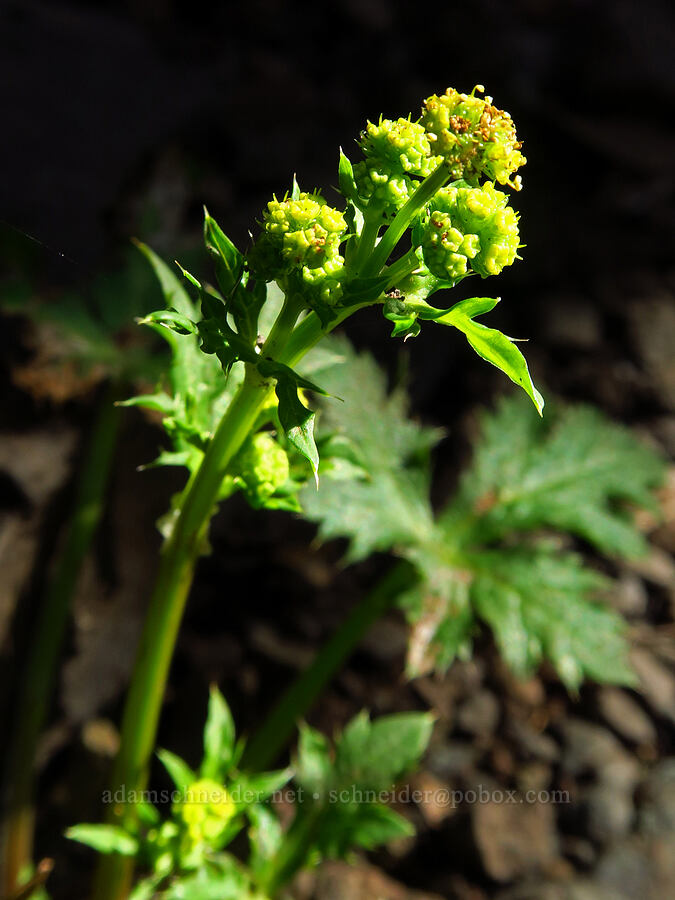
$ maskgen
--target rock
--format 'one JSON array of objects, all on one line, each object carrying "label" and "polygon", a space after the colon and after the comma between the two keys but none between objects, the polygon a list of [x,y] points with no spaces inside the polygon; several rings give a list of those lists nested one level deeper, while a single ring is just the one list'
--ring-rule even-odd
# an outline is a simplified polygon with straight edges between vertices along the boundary
[{"label": "rock", "polygon": [[438,776],[442,778],[451,778],[466,773],[472,769],[478,756],[478,750],[472,744],[456,741],[452,741],[429,749],[427,756],[427,767]]},{"label": "rock", "polygon": [[655,744],[657,736],[655,728],[651,720],[636,701],[629,696],[625,691],[614,687],[605,687],[600,690],[598,697],[598,704],[602,715],[611,727],[622,736],[638,744]]},{"label": "rock", "polygon": [[482,737],[486,737],[494,733],[499,720],[500,712],[499,704],[495,696],[490,692],[484,689],[478,691],[472,695],[460,706],[457,716],[457,724],[463,730],[471,734]]},{"label": "rock", "polygon": [[479,657],[474,657],[473,659],[465,661],[464,660],[456,661],[453,665],[449,675],[452,681],[457,687],[459,692],[465,695],[470,695],[479,690],[484,679],[486,666],[485,661]]},{"label": "rock", "polygon": [[497,802],[493,800],[486,803],[474,803],[471,808],[473,834],[486,872],[495,880],[505,882],[539,871],[552,863],[557,858],[558,850],[553,805],[541,803],[519,803]]},{"label": "rock", "polygon": [[426,823],[432,828],[436,828],[449,817],[454,814],[456,808],[453,803],[448,802],[449,792],[448,784],[427,771],[420,771],[414,778],[411,784],[413,791],[422,791],[423,799],[417,803],[419,809]]},{"label": "rock", "polygon": [[653,768],[641,787],[640,831],[644,834],[657,836],[669,833],[675,834],[675,758],[669,758],[662,761]]},{"label": "rock", "polygon": [[438,895],[410,889],[390,878],[377,868],[366,864],[351,865],[337,861],[330,861],[322,864],[316,875],[314,891],[309,895],[315,900],[374,900],[378,898],[389,900],[443,900]]},{"label": "rock", "polygon": [[537,707],[541,706],[545,703],[546,697],[546,691],[543,683],[540,678],[534,677],[526,680],[518,679],[504,665],[503,677],[508,693],[517,701],[526,706]]},{"label": "rock", "polygon": [[629,832],[635,816],[635,812],[632,789],[617,784],[607,780],[603,780],[589,788],[585,797],[588,814],[587,830],[590,837],[602,844],[606,844],[626,836]]},{"label": "rock", "polygon": [[[595,871],[596,880],[606,888],[614,892],[615,900],[636,900],[658,900],[652,889],[651,864],[645,844],[634,840],[626,840],[609,849],[601,859]],[[668,895],[661,895],[661,900]]]},{"label": "rock", "polygon": [[639,618],[645,615],[648,601],[648,595],[643,579],[631,572],[627,572],[618,579],[609,594],[609,600],[614,608],[624,616],[632,618]]},{"label": "rock", "polygon": [[671,554],[658,547],[652,546],[649,554],[645,557],[640,557],[624,561],[624,564],[636,573],[654,584],[672,591],[675,586],[675,563]]},{"label": "rock", "polygon": [[559,295],[555,295],[550,306],[548,306],[549,313],[546,318],[546,330],[551,340],[559,344],[586,349],[590,349],[599,345],[602,339],[602,329],[598,313],[594,307],[592,301],[584,297],[565,296],[564,301]]},{"label": "rock", "polygon": [[518,787],[521,792],[534,791],[538,792],[549,788],[552,781],[552,772],[550,766],[542,762],[531,762],[520,767],[517,773],[517,777]]},{"label": "rock", "polygon": [[599,780],[609,781],[633,788],[639,779],[639,766],[612,734],[600,726],[578,719],[571,718],[561,724],[564,741],[562,760],[563,769],[574,775],[595,774]]},{"label": "rock", "polygon": [[617,900],[616,895],[608,889],[587,879],[576,879],[563,884],[553,881],[529,883],[497,894],[495,900]]},{"label": "rock", "polygon": [[387,663],[404,657],[408,639],[408,629],[403,621],[392,618],[382,618],[372,625],[362,639],[359,647],[381,662]]},{"label": "rock", "polygon": [[581,869],[589,869],[595,862],[597,858],[596,848],[592,842],[583,838],[572,836],[563,838],[563,851],[564,855],[574,861]]},{"label": "rock", "polygon": [[671,409],[675,409],[675,364],[672,349],[672,337],[675,332],[675,306],[671,292],[662,291],[649,297],[643,297],[633,303],[629,309],[629,316],[632,336],[645,367],[654,381],[660,399],[669,405]]},{"label": "rock", "polygon": [[656,660],[650,652],[641,648],[633,648],[630,657],[630,661],[638,676],[640,683],[640,689],[650,706],[658,713],[671,721],[675,723],[675,677],[672,672]]},{"label": "rock", "polygon": [[536,730],[526,723],[514,718],[509,721],[508,731],[520,749],[527,755],[549,762],[556,762],[560,757],[560,748],[553,738],[548,735]]}]

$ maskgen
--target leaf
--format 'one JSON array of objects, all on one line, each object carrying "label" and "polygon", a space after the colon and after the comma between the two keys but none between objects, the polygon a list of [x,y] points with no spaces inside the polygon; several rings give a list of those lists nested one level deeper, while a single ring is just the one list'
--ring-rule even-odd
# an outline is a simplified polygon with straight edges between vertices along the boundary
[{"label": "leaf", "polygon": [[84,844],[103,854],[116,853],[125,856],[132,857],[136,856],[139,850],[138,840],[118,826],[103,824],[78,824],[66,830],[66,837]]},{"label": "leaf", "polygon": [[382,717],[371,723],[366,712],[360,712],[346,727],[336,743],[335,775],[338,785],[353,784],[364,790],[389,790],[399,778],[417,763],[426,749],[433,726],[433,717],[428,713],[401,713]]},{"label": "leaf", "polygon": [[291,194],[291,199],[295,201],[299,200],[300,196],[301,190],[296,178],[296,174],[294,172]]},{"label": "leaf", "polygon": [[248,833],[251,846],[251,855],[249,861],[250,868],[254,874],[261,873],[268,861],[276,856],[282,846],[283,838],[281,823],[275,814],[267,807],[256,804],[248,808],[247,813],[251,823]]},{"label": "leaf", "polygon": [[186,791],[196,780],[196,775],[187,764],[181,758],[167,750],[163,749],[158,749],[157,755],[167,771],[176,788],[180,791]]},{"label": "leaf", "polygon": [[421,581],[400,598],[399,603],[406,611],[411,625],[406,666],[406,673],[409,678],[414,678],[434,670],[445,671],[457,656],[468,657],[471,647],[471,636],[475,628],[475,616],[470,600],[469,587],[472,573],[447,566],[440,561],[435,564],[427,558],[422,562],[417,554],[409,554],[409,558],[416,563],[422,575]]},{"label": "leaf", "polygon": [[186,874],[174,879],[168,887],[160,893],[163,900],[262,900],[252,889],[249,876],[245,873],[235,859],[228,854],[218,854],[202,864],[194,873]]},{"label": "leaf", "polygon": [[[355,847],[359,846],[370,849],[394,839],[414,835],[414,828],[408,821],[385,805],[359,799],[364,795],[375,792],[341,791],[333,795],[334,802],[324,811],[315,834],[315,841],[322,858],[349,858]],[[350,801],[346,797],[359,798]]]},{"label": "leaf", "polygon": [[321,795],[328,789],[332,772],[332,766],[329,743],[326,737],[305,723],[300,723],[299,729],[298,755],[295,764],[295,780],[310,793]]},{"label": "leaf", "polygon": [[310,390],[323,396],[329,396],[325,390],[312,381],[304,377],[290,367],[284,364],[271,359],[263,359],[258,362],[258,370],[263,377],[271,377],[278,380],[282,379],[286,379],[293,382],[296,387]]},{"label": "leaf", "polygon": [[139,819],[144,825],[153,826],[159,824],[160,820],[160,815],[157,809],[152,803],[143,800],[135,802],[135,808]]},{"label": "leaf", "polygon": [[155,311],[139,320],[139,324],[159,324],[181,335],[193,334],[197,332],[197,325],[188,317],[179,313],[173,308]]},{"label": "leaf", "polygon": [[376,803],[359,803],[354,815],[349,817],[346,838],[346,850],[353,846],[360,846],[367,850],[371,850],[378,846],[399,838],[413,836],[416,830],[408,820],[385,805]]},{"label": "leaf", "polygon": [[175,264],[179,269],[184,278],[198,290],[200,294],[204,293],[201,282],[187,270],[177,261],[175,261]]},{"label": "leaf", "polygon": [[204,234],[206,246],[215,263],[218,282],[225,296],[225,307],[234,319],[238,333],[248,346],[256,341],[259,315],[266,298],[267,292],[264,283],[251,290],[247,290],[244,285],[244,279],[249,277],[244,265],[244,257],[204,208],[205,215],[204,226]]},{"label": "leaf", "polygon": [[252,775],[246,774],[241,774],[232,785],[230,791],[233,798],[242,808],[246,808],[253,804],[262,803],[287,784],[293,774],[290,768],[285,769]]},{"label": "leaf", "polygon": [[318,489],[318,475],[319,457],[314,438],[314,429],[315,413],[304,406],[298,396],[298,389],[295,380],[289,377],[278,377],[275,390],[279,401],[278,412],[280,423],[288,440],[302,456],[310,462]]},{"label": "leaf", "polygon": [[163,392],[159,392],[151,395],[138,395],[123,401],[118,401],[115,405],[123,407],[131,407],[138,406],[167,415],[169,415],[174,412],[175,406],[174,398]]},{"label": "leaf", "polygon": [[493,542],[513,532],[524,532],[544,527],[578,535],[604,553],[635,557],[644,552],[646,545],[627,510],[626,504],[655,510],[653,490],[663,479],[664,463],[654,451],[641,443],[626,429],[610,421],[598,411],[585,406],[570,406],[540,422],[534,414],[516,398],[502,400],[495,413],[483,417],[483,436],[476,452],[474,464],[462,479],[458,495],[441,516],[440,524],[448,540],[461,541],[464,545]]},{"label": "leaf", "polygon": [[423,427],[407,418],[407,400],[403,389],[388,393],[384,374],[368,354],[358,354],[345,339],[331,338],[322,342],[322,348],[328,347],[336,361],[321,368],[321,380],[329,392],[344,399],[344,404],[329,403],[320,407],[320,433],[329,437],[334,447],[338,441],[349,446],[350,461],[357,460],[364,477],[347,479],[335,477],[335,467],[326,463],[319,492],[304,490],[300,501],[307,518],[319,523],[319,536],[324,540],[345,536],[350,542],[347,558],[350,562],[362,558],[376,550],[387,550],[396,545],[418,544],[433,532],[433,516],[428,497],[429,484],[428,451],[441,437],[441,431]]},{"label": "leaf", "polygon": [[210,694],[206,724],[204,730],[204,753],[200,771],[201,777],[219,781],[224,778],[231,764],[235,745],[235,726],[230,709],[222,695],[215,685],[211,685]]},{"label": "leaf", "polygon": [[636,678],[628,664],[624,621],[620,616],[602,605],[593,597],[609,583],[596,572],[584,567],[580,558],[572,554],[561,554],[544,547],[484,551],[474,558],[475,578],[472,587],[472,598],[477,614],[492,627],[505,660],[521,676],[527,675],[544,657],[550,659],[567,689],[576,690],[586,676],[600,682],[636,685]]},{"label": "leaf", "polygon": [[339,186],[340,191],[344,197],[358,207],[360,203],[351,161],[349,159],[340,148],[340,152],[338,168]]},{"label": "leaf", "polygon": [[204,206],[204,237],[207,250],[215,257],[220,264],[217,268],[219,284],[225,294],[229,294],[240,283],[244,262],[244,257],[232,242],[224,233]]},{"label": "leaf", "polygon": [[175,309],[181,314],[193,320],[198,319],[198,308],[191,299],[174,273],[158,255],[148,246],[137,240],[132,241],[150,263],[160,284],[166,307]]},{"label": "leaf", "polygon": [[472,298],[457,303],[448,311],[433,319],[438,323],[454,326],[464,333],[473,349],[484,359],[503,371],[513,382],[523,388],[531,399],[539,413],[543,412],[544,400],[533,384],[525,359],[514,343],[513,339],[496,330],[475,322],[473,318],[492,309],[498,301],[488,298]]}]

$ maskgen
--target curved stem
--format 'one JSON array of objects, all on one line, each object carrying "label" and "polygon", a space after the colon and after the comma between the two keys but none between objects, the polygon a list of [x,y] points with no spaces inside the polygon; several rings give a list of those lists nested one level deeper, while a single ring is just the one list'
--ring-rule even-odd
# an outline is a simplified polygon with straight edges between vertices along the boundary
[{"label": "curved stem", "polygon": [[344,622],[319,651],[311,665],[301,673],[285,692],[266,719],[263,725],[246,747],[242,765],[248,770],[261,770],[273,764],[295,731],[298,720],[307,714],[322,691],[351,654],[372,625],[392,606],[397,597],[418,579],[412,564],[401,560],[384,577],[352,610]]},{"label": "curved stem", "polygon": [[61,550],[39,610],[19,687],[15,721],[9,732],[4,784],[6,810],[2,825],[2,896],[11,896],[19,885],[19,879],[32,863],[34,823],[33,798],[36,748],[54,686],[54,674],[79,573],[101,517],[122,413],[114,404],[120,393],[120,385],[111,381],[102,397],[78,480],[73,509]]},{"label": "curved stem", "polygon": [[361,274],[365,277],[378,275],[413,219],[426,205],[437,191],[443,186],[450,176],[449,168],[443,161],[420,185],[403,207],[399,210],[370,257]]},{"label": "curved stem", "polygon": [[[199,468],[186,489],[182,506],[172,532],[162,550],[159,572],[147,614],[123,717],[120,748],[113,771],[111,797],[116,801],[107,812],[107,821],[132,829],[135,822],[134,800],[147,784],[149,763],[154,746],[164,689],[180,623],[198,559],[202,552],[208,527],[225,470],[255,424],[258,414],[274,387],[274,381],[262,379],[254,367],[248,366],[245,380],[223,417],[209,445]],[[295,328],[300,301],[287,299],[262,350],[263,355],[275,355],[277,360],[293,366],[325,333],[318,318],[312,312]],[[134,861],[116,854],[101,859],[94,886],[94,900],[120,900],[129,893]],[[334,326],[353,311],[353,306],[335,321]]]}]

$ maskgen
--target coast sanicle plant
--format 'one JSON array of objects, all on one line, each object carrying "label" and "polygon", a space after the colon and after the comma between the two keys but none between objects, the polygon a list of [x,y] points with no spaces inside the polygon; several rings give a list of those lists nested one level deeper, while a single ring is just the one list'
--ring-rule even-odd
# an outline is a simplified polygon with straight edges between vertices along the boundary
[{"label": "coast sanicle plant", "polygon": [[[317,480],[319,456],[314,436],[314,412],[307,406],[302,392],[322,390],[296,370],[301,359],[322,337],[360,308],[380,304],[396,335],[414,337],[425,319],[458,328],[478,354],[523,388],[541,414],[543,400],[533,384],[524,358],[513,340],[475,320],[495,307],[498,300],[476,296],[443,309],[427,303],[433,294],[471,276],[489,277],[515,261],[519,244],[518,219],[498,185],[520,189],[519,168],[525,163],[510,115],[492,104],[479,85],[468,96],[453,90],[425,99],[421,117],[369,123],[359,142],[364,159],[354,166],[341,151],[338,172],[344,209],[332,208],[318,191],[303,192],[295,181],[290,193],[267,204],[257,239],[248,253],[242,255],[207,212],[205,219],[205,245],[215,264],[218,289],[182,270],[197,299],[192,299],[168,268],[146,249],[160,279],[168,305],[143,319],[171,342],[174,360],[168,389],[131,401],[160,411],[175,449],[158,460],[188,467],[189,479],[163,522],[164,546],[126,705],[112,786],[136,792],[145,786],[169,664],[197,560],[206,549],[208,524],[220,500],[241,488],[255,505],[295,508],[304,457]],[[116,854],[106,859],[97,879],[95,898],[102,900],[126,897],[131,875],[130,861]],[[133,804],[121,803],[112,806],[110,822],[128,830],[138,814]]]}]

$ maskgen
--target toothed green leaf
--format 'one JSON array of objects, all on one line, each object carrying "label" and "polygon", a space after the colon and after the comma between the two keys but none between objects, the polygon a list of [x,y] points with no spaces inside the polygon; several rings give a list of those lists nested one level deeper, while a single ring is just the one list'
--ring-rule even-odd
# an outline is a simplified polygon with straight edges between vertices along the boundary
[{"label": "toothed green leaf", "polygon": [[429,497],[428,450],[441,436],[441,431],[421,427],[407,418],[407,399],[401,389],[388,394],[384,374],[368,354],[358,354],[345,339],[334,338],[328,343],[337,361],[325,366],[319,373],[321,382],[330,393],[342,398],[345,402],[325,401],[320,409],[320,432],[333,450],[341,440],[352,462],[358,460],[361,478],[341,478],[333,463],[326,468],[319,492],[305,490],[300,498],[306,517],[319,523],[319,533],[322,540],[345,536],[350,542],[347,558],[351,560],[362,558],[375,550],[387,550],[395,543],[414,544],[428,535],[433,526]]}]

